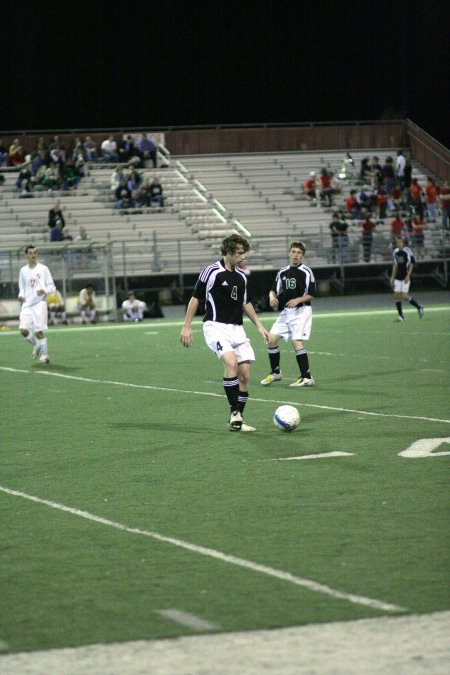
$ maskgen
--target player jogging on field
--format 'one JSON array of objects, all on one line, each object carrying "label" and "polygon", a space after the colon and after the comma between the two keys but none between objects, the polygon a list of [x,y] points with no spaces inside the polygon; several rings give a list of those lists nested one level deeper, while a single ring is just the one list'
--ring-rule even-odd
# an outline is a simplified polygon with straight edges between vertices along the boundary
[{"label": "player jogging on field", "polygon": [[36,261],[38,254],[35,246],[29,244],[24,251],[29,263],[22,267],[19,274],[19,291],[18,300],[21,304],[19,323],[19,329],[23,337],[33,345],[32,358],[44,363],[49,363],[47,340],[43,332],[47,330],[48,311],[47,306],[47,294],[55,292],[56,288],[48,267]]},{"label": "player jogging on field", "polygon": [[293,241],[289,247],[289,265],[279,270],[269,294],[269,301],[272,308],[282,311],[270,330],[268,350],[271,372],[260,383],[265,386],[283,378],[280,369],[280,350],[278,344],[281,337],[292,342],[301,376],[289,386],[293,387],[307,387],[314,386],[315,382],[310,372],[307,352],[302,342],[309,339],[312,325],[312,313],[311,302],[314,298],[316,293],[316,285],[314,275],[311,269],[302,262],[306,249],[304,243],[300,241]]},{"label": "player jogging on field", "polygon": [[223,385],[230,409],[230,415],[228,424],[230,431],[253,432],[255,428],[244,423],[242,415],[248,398],[248,388],[250,372],[250,363],[255,360],[254,352],[243,328],[243,311],[250,319],[268,344],[268,333],[257,316],[253,305],[249,302],[247,294],[247,275],[238,267],[245,259],[245,254],[250,248],[249,242],[243,237],[237,234],[232,234],[223,240],[221,246],[222,259],[204,268],[199,277],[188,306],[180,338],[183,345],[188,348],[192,342],[192,322],[201,301],[205,303],[206,310],[203,320],[203,333],[207,345],[223,363],[224,369]]},{"label": "player jogging on field", "polygon": [[415,262],[414,256],[410,248],[406,246],[403,238],[399,237],[396,240],[396,247],[393,252],[393,265],[391,275],[391,285],[393,289],[398,315],[396,322],[404,323],[404,318],[402,306],[402,299],[406,300],[418,310],[419,319],[423,318],[424,309],[409,293],[411,278]]}]

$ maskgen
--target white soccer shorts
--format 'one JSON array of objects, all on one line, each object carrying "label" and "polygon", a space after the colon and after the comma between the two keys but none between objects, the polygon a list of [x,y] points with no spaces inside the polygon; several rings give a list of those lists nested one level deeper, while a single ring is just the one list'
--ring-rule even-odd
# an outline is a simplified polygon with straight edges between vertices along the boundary
[{"label": "white soccer shorts", "polygon": [[46,331],[48,328],[47,322],[48,318],[47,302],[43,301],[29,307],[22,307],[19,320],[19,329],[25,329],[31,332],[35,332]]},{"label": "white soccer shorts", "polygon": [[205,340],[207,345],[216,355],[220,359],[223,354],[231,351],[235,353],[239,364],[245,361],[252,362],[256,359],[253,349],[242,325],[228,324],[212,321],[206,321],[203,325],[203,331]]},{"label": "white soccer shorts", "polygon": [[270,333],[280,336],[286,340],[308,340],[310,336],[312,325],[312,307],[307,305],[296,308],[286,308],[282,311],[270,330]]},{"label": "white soccer shorts", "polygon": [[394,281],[394,285],[393,289],[395,293],[408,293],[409,291],[410,285],[410,281],[407,281],[395,279]]}]

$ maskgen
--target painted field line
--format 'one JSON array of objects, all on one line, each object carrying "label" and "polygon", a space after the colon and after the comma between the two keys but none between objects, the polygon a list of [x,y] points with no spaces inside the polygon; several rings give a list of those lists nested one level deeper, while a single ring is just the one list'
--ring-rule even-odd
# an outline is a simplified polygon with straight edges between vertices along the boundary
[{"label": "painted field line", "polygon": [[[179,320],[154,323],[124,324],[105,325],[85,326],[78,326],[74,325],[67,327],[58,327],[51,330],[52,336],[67,332],[78,331],[90,331],[121,330],[137,330],[150,327],[154,328],[175,327],[184,325],[181,317]],[[314,314],[314,320],[319,319],[359,317],[390,315],[395,311],[391,308],[382,310],[366,310],[362,311],[357,309],[350,311],[322,312],[316,310]],[[450,306],[432,306],[425,309],[426,314],[434,312],[450,311]],[[0,335],[18,335],[18,328],[13,328],[10,330],[4,331],[0,331]],[[274,321],[274,314],[260,314],[261,321]],[[192,322],[192,326],[201,326],[203,322],[199,319]],[[405,308],[406,314],[417,312],[413,309]],[[245,322],[251,323],[249,319],[245,318]]]},{"label": "painted field line", "polygon": [[6,494],[23,499],[80,517],[87,520],[125,532],[150,538],[160,542],[169,544],[189,551],[198,554],[269,576],[288,583],[305,588],[310,591],[319,593],[355,604],[363,605],[382,612],[408,612],[406,608],[375,599],[341,591],[309,579],[298,577],[288,572],[267,566],[216,550],[171,537],[155,532],[132,527],[74,508],[2,486],[0,486],[0,491]]},{"label": "painted field line", "polygon": [[165,609],[155,610],[156,613],[178,624],[200,631],[205,630],[216,630],[220,628],[220,625],[193,614],[175,608],[173,609]]},{"label": "painted field line", "polygon": [[[0,371],[38,375],[43,375],[49,377],[53,377],[96,384],[104,384],[139,389],[213,397],[225,398],[225,395],[221,393],[196,391],[150,385],[138,384],[117,381],[96,379],[53,372],[46,370],[33,370],[33,371],[8,367],[0,366]],[[302,407],[306,407],[378,417],[395,418],[436,422],[450,424],[450,419],[433,418],[422,416],[406,415],[390,413],[384,413],[339,407],[307,403],[296,401],[277,399],[264,399],[252,397],[251,402],[269,403],[278,405],[285,404]]]}]

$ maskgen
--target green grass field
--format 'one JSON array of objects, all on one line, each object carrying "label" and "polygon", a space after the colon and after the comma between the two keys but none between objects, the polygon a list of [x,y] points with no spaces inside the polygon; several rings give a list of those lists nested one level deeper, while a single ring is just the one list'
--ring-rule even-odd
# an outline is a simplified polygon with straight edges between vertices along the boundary
[{"label": "green grass field", "polygon": [[[212,632],[247,630],[414,613],[428,613],[449,608],[448,470],[450,447],[448,396],[450,312],[447,307],[432,307],[420,322],[415,311],[407,311],[405,325],[394,324],[392,311],[316,313],[308,349],[315,388],[289,389],[298,372],[290,345],[282,345],[283,380],[265,388],[258,383],[269,369],[265,346],[251,323],[247,327],[256,355],[245,419],[259,430],[253,434],[231,434],[227,429],[227,408],[222,386],[222,367],[204,344],[200,322],[195,322],[194,345],[188,351],[179,344],[180,323],[160,320],[134,325],[111,324],[51,329],[48,334],[51,363],[43,366],[30,360],[31,347],[14,331],[0,333],[2,437],[0,492],[1,530],[0,582],[2,587],[0,641],[9,652]],[[293,434],[285,434],[272,425],[272,413],[281,402],[297,405],[303,421]],[[172,611],[195,619],[191,626],[169,617]],[[274,316],[262,315],[268,329]]]}]

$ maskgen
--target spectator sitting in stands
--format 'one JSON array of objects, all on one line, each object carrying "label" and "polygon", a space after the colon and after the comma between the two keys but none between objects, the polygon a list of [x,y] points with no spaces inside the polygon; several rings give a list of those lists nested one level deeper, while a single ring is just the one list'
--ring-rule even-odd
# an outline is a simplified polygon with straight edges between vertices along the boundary
[{"label": "spectator sitting in stands", "polygon": [[95,162],[97,159],[97,147],[95,142],[90,136],[86,136],[84,141],[83,146],[86,156],[87,162]]},{"label": "spectator sitting in stands", "polygon": [[382,167],[377,156],[373,156],[370,166],[371,184],[374,187],[378,187],[382,183],[383,179],[383,172]]},{"label": "spectator sitting in stands", "polygon": [[121,183],[121,182],[124,177],[124,175],[122,167],[116,166],[111,176],[110,190],[115,192]]},{"label": "spectator sitting in stands", "polygon": [[319,177],[318,195],[317,196],[318,200],[325,202],[325,206],[332,207],[333,203],[333,199],[332,199],[334,191],[331,185],[332,178],[332,174],[329,173],[326,168],[322,168]]},{"label": "spectator sitting in stands", "polygon": [[135,148],[133,138],[129,133],[120,143],[118,148],[119,160],[122,163],[128,163],[131,157],[133,157]]},{"label": "spectator sitting in stands", "polygon": [[370,183],[371,177],[371,169],[369,165],[369,159],[370,158],[366,157],[361,160],[360,174],[359,177],[362,182],[366,184],[366,183]]},{"label": "spectator sitting in stands", "polygon": [[361,208],[356,196],[357,192],[353,188],[345,200],[345,213],[351,217],[361,219]]},{"label": "spectator sitting in stands", "polygon": [[151,159],[153,165],[153,169],[157,167],[157,151],[156,146],[151,137],[150,134],[145,134],[139,144],[139,150],[144,161],[150,159]]},{"label": "spectator sitting in stands", "polygon": [[81,178],[72,160],[70,160],[64,165],[63,165],[60,171],[60,182],[61,188],[65,190],[76,189]]},{"label": "spectator sitting in stands", "polygon": [[59,242],[63,241],[64,237],[63,236],[63,225],[61,220],[57,219],[55,222],[55,224],[52,228],[50,234],[50,241],[53,242]]},{"label": "spectator sitting in stands", "polygon": [[133,200],[135,200],[138,192],[142,183],[142,178],[140,173],[134,168],[131,166],[128,175],[127,186],[130,192]]},{"label": "spectator sitting in stands", "polygon": [[79,230],[79,234],[75,237],[75,241],[86,241],[90,239],[90,238],[85,227],[84,226],[80,226]]},{"label": "spectator sitting in stands", "polygon": [[41,184],[48,189],[49,192],[53,190],[55,187],[59,187],[60,176],[58,168],[52,160],[49,166],[45,171],[44,177],[41,181]]},{"label": "spectator sitting in stands", "polygon": [[160,208],[164,208],[163,188],[160,181],[158,176],[155,177],[149,187],[150,193],[150,198],[152,203],[157,202]]},{"label": "spectator sitting in stands", "polygon": [[14,139],[9,148],[8,159],[8,166],[14,166],[21,165],[24,160],[23,149],[18,139]]},{"label": "spectator sitting in stands", "polygon": [[382,168],[383,185],[385,190],[389,194],[394,185],[396,181],[395,175],[394,162],[392,157],[388,156],[386,158],[384,166]]},{"label": "spectator sitting in stands", "polygon": [[64,228],[65,224],[65,221],[60,204],[60,200],[57,200],[54,205],[49,211],[48,216],[48,225],[50,229],[55,226],[56,220],[60,220]]},{"label": "spectator sitting in stands", "polygon": [[391,212],[398,212],[403,206],[403,202],[401,185],[397,181],[388,196],[388,207]]},{"label": "spectator sitting in stands", "polygon": [[62,232],[64,242],[65,241],[73,241],[73,238],[68,227],[69,226],[64,226]]},{"label": "spectator sitting in stands", "polygon": [[109,162],[117,162],[118,160],[117,144],[115,140],[113,135],[111,135],[101,143],[101,148],[102,156],[104,161]]},{"label": "spectator sitting in stands", "polygon": [[4,145],[2,139],[0,139],[0,166],[7,165],[8,161],[8,151]]},{"label": "spectator sitting in stands", "polygon": [[31,192],[33,185],[33,176],[29,161],[22,164],[16,183],[16,187],[23,192]]},{"label": "spectator sitting in stands", "polygon": [[315,201],[316,195],[316,174],[313,170],[304,182],[304,194],[311,199]]},{"label": "spectator sitting in stands", "polygon": [[39,137],[36,145],[33,149],[31,153],[32,169],[33,174],[36,175],[38,171],[41,166],[48,166],[50,161],[50,157],[48,147],[45,142],[43,137]]},{"label": "spectator sitting in stands", "polygon": [[73,162],[75,162],[78,158],[80,154],[84,156],[84,147],[82,142],[80,138],[76,137],[72,145],[71,149],[70,156]]}]

